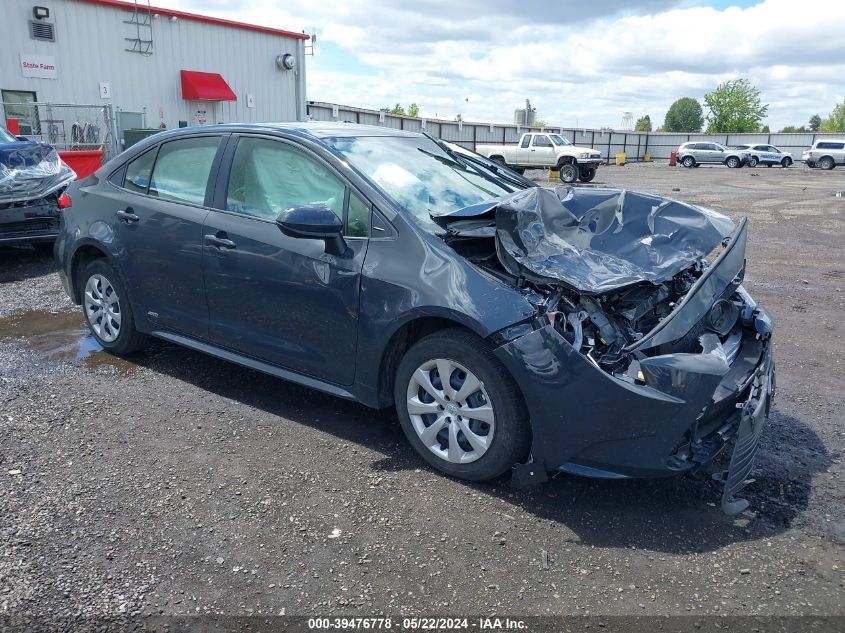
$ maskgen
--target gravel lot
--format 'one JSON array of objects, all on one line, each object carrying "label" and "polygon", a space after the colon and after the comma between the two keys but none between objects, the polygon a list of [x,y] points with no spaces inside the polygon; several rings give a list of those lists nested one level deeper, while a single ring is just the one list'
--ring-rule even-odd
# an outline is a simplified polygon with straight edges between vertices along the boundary
[{"label": "gravel lot", "polygon": [[730,519],[716,508],[718,489],[710,482],[681,478],[651,481],[597,481],[565,476],[530,491],[512,489],[507,480],[476,486],[435,474],[410,450],[392,412],[377,412],[160,342],[131,361],[98,352],[61,287],[52,262],[25,248],[0,249],[0,614],[302,614],[724,614],[845,614],[845,506],[843,502],[843,446],[845,263],[843,229],[845,170],[673,168],[660,164],[601,168],[596,183],[641,190],[696,203],[751,221],[747,285],[775,318],[779,391],[748,494],[752,510]]}]

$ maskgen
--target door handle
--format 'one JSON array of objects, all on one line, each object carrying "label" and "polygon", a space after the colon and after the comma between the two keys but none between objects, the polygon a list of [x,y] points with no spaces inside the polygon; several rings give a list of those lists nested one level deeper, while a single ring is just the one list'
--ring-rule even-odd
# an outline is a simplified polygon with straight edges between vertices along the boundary
[{"label": "door handle", "polygon": [[128,223],[132,223],[137,222],[140,220],[139,216],[135,214],[132,207],[128,207],[125,209],[121,209],[116,212],[117,217],[124,221]]},{"label": "door handle", "polygon": [[[235,242],[224,237],[218,237],[217,235],[209,234],[204,235],[204,243],[215,247],[219,249],[234,249],[236,246]],[[225,233],[221,234],[225,236]]]}]

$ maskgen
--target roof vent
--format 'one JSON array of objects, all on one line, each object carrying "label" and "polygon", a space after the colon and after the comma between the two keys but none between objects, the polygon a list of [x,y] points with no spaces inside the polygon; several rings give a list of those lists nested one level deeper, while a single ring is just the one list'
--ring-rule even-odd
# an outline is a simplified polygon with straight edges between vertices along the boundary
[{"label": "roof vent", "polygon": [[48,41],[55,42],[55,35],[54,24],[52,23],[42,21],[30,20],[29,23],[30,37],[33,39],[43,41]]}]

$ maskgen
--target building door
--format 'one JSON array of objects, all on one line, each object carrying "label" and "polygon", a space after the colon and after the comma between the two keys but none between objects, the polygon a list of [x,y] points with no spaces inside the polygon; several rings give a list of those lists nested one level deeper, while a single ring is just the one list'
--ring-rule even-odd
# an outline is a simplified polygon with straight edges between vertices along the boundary
[{"label": "building door", "polygon": [[2,90],[1,92],[4,111],[4,119],[2,123],[5,124],[6,119],[13,118],[18,120],[21,135],[26,136],[41,135],[41,127],[37,106],[29,105],[37,101],[36,93],[29,91]]}]

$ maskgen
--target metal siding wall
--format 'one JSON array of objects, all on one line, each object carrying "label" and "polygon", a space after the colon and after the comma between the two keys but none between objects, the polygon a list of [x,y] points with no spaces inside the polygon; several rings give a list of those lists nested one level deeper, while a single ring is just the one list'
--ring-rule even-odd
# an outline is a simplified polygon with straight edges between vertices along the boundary
[{"label": "metal siding wall", "polygon": [[[296,40],[270,34],[182,19],[173,22],[165,16],[153,20],[153,55],[147,57],[124,50],[131,43],[124,40],[133,28],[123,22],[131,14],[123,10],[68,0],[51,0],[47,3],[56,29],[56,43],[42,42],[29,39],[28,24],[33,4],[32,0],[3,0],[4,55],[0,55],[0,89],[36,91],[39,101],[62,103],[112,104],[128,111],[147,109],[147,125],[158,127],[160,107],[164,109],[164,120],[169,128],[176,127],[179,120],[192,121],[192,105],[181,99],[180,69],[220,73],[236,94],[237,102],[207,102],[210,120],[227,122],[242,121],[254,122],[296,120],[296,71],[278,71],[275,66],[275,56],[286,53],[296,54]],[[18,62],[20,52],[56,57],[58,80],[22,77]],[[100,81],[111,83],[112,98],[108,101],[99,98]],[[246,108],[247,93],[255,94],[255,108]]]}]

